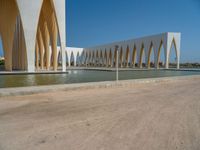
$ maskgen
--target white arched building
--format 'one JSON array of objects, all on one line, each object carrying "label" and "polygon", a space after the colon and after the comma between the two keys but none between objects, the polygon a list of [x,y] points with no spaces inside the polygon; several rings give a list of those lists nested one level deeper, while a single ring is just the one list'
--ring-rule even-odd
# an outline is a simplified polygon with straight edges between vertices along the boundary
[{"label": "white arched building", "polygon": [[[169,33],[164,33],[156,35],[130,40],[122,41],[104,45],[88,48],[82,48],[68,47],[65,49],[66,53],[68,67],[74,66],[74,67],[78,66],[97,67],[115,67],[116,62],[117,54],[116,46],[118,46],[118,50],[119,64],[120,67],[134,67],[138,66],[140,68],[144,67],[150,68],[152,63],[153,63],[155,68],[159,69],[160,56],[162,48],[164,52],[164,59],[165,68],[168,69],[169,67],[169,61],[170,53],[173,46],[175,50],[177,68],[179,68],[180,56],[180,45],[181,33],[173,33],[167,32]],[[154,60],[152,61],[150,56],[154,55]],[[58,52],[60,52],[60,47],[58,47]],[[59,58],[59,53],[58,56]]]},{"label": "white arched building", "polygon": [[[33,72],[39,70],[52,70],[57,71],[58,65],[62,64],[62,70],[66,72],[66,65],[71,66],[93,66],[114,67],[116,63],[116,44],[119,48],[119,60],[121,67],[135,67],[136,65],[141,68],[146,65],[149,69],[150,65],[150,58],[152,50],[154,50],[155,59],[154,61],[156,68],[159,68],[160,51],[162,46],[164,47],[165,57],[165,67],[168,68],[169,64],[169,56],[172,45],[175,47],[176,53],[177,68],[179,68],[180,54],[180,33],[166,33],[137,39],[118,42],[90,48],[80,48],[66,47],[66,15],[65,4],[66,0],[0,0],[0,39],[2,39],[5,61],[5,68],[7,71],[18,70],[25,70],[29,72]],[[142,58],[145,54],[145,62],[143,62]]]},{"label": "white arched building", "polygon": [[[58,66],[57,53],[57,44],[61,45],[62,63],[62,70],[65,71],[66,69],[66,58],[65,54],[66,40],[66,33],[65,4],[65,0],[0,0],[0,36],[2,40],[4,52],[5,62],[5,70],[12,71],[13,69],[26,70],[29,72],[35,72],[35,67],[37,68],[49,70],[51,68],[56,71]],[[50,57],[49,44],[52,48],[52,53]]]},{"label": "white arched building", "polygon": [[[181,34],[179,33],[174,33],[166,32],[168,33],[164,33],[160,34],[136,39],[117,42],[100,46],[93,47],[89,48],[85,48],[83,51],[83,59],[82,64],[84,64],[87,66],[99,66],[114,67],[116,63],[117,51],[116,46],[120,47],[119,48],[118,50],[119,54],[119,63],[120,67],[135,67],[136,65],[141,68],[145,65],[146,67],[150,68],[150,58],[152,54],[152,51],[154,51],[154,63],[156,68],[159,68],[160,56],[162,46],[164,48],[165,62],[165,69],[169,68],[169,58],[172,46],[174,46],[176,54],[176,58],[177,68],[179,68],[180,56],[180,50]],[[145,62],[141,59],[145,56]]]}]

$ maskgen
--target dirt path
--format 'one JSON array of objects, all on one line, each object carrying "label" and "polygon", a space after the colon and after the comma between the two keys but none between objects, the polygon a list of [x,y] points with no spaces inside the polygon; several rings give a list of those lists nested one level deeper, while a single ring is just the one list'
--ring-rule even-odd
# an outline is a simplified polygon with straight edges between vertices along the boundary
[{"label": "dirt path", "polygon": [[182,80],[165,82],[163,83],[137,84],[133,87],[94,89],[75,91],[46,93],[26,96],[10,97],[0,98],[0,150],[177,150],[200,150],[200,78],[190,78]]}]

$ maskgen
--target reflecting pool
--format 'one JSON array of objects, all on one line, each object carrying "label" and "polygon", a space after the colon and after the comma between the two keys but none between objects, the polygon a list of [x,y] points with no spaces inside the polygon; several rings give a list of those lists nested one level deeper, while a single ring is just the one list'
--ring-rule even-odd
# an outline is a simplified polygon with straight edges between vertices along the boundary
[{"label": "reflecting pool", "polygon": [[[112,71],[104,71],[84,70],[71,70],[64,74],[41,74],[21,75],[0,75],[0,88],[13,87],[21,87],[30,86],[45,85],[62,84],[81,83],[89,82],[110,81],[114,81],[116,78],[116,73]],[[120,71],[119,74],[119,80],[137,79],[148,78],[164,77],[177,76],[196,75],[200,75],[200,71],[180,71],[160,70],[141,70],[139,71]]]}]

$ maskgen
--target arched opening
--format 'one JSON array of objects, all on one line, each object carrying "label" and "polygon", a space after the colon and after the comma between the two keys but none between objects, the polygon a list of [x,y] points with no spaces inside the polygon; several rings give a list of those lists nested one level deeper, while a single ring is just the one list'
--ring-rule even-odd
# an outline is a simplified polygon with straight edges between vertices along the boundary
[{"label": "arched opening", "polygon": [[126,55],[125,66],[128,67],[130,66],[130,51],[129,46],[127,46],[126,53]]},{"label": "arched opening", "polygon": [[88,66],[88,62],[89,56],[88,55],[88,51],[86,51],[85,54],[85,65]]},{"label": "arched opening", "polygon": [[[58,61],[58,66],[61,67],[62,65],[62,60],[61,49],[58,54],[58,59],[57,57]],[[47,66],[46,65],[46,67],[47,67]]]},{"label": "arched opening", "polygon": [[[51,46],[52,54],[52,62],[53,70],[57,70],[60,63],[58,58],[57,55],[58,51],[57,46],[60,45],[60,39],[56,16],[55,12],[54,7],[51,0],[43,0],[43,2],[40,13],[38,25],[37,29],[36,40],[36,44],[37,42],[39,46],[40,64],[40,68],[42,69],[47,68],[45,69],[49,69],[51,62],[49,62],[49,58],[48,60],[50,53],[49,46]],[[62,61],[62,56],[61,59]]]},{"label": "arched opening", "polygon": [[91,66],[91,51],[88,51],[87,54],[88,54],[87,57],[88,55],[87,62],[88,66]]},{"label": "arched opening", "polygon": [[96,53],[95,62],[95,66],[99,66],[99,53],[97,49]]},{"label": "arched opening", "polygon": [[25,43],[24,32],[23,27],[20,16],[18,15],[16,19],[16,23],[14,36],[14,40],[12,52],[12,66],[13,70],[26,70],[27,68],[27,55]]},{"label": "arched opening", "polygon": [[115,47],[114,54],[114,67],[116,67],[117,61],[117,49]]},{"label": "arched opening", "polygon": [[74,54],[75,53],[71,52],[70,60],[70,64],[71,66],[75,66]]},{"label": "arched opening", "polygon": [[109,54],[108,59],[108,67],[111,67],[112,65],[112,48],[111,50],[110,48],[109,52],[108,56]]},{"label": "arched opening", "polygon": [[27,68],[27,54],[25,45],[24,30],[21,21],[21,19],[16,1],[14,0],[1,0],[0,3],[0,26],[1,44],[4,60],[4,66],[3,68],[8,71],[17,70],[26,70]]},{"label": "arched opening", "polygon": [[82,67],[84,63],[83,60],[83,55],[84,57],[83,53],[85,51],[80,52],[80,66]]},{"label": "arched opening", "polygon": [[93,64],[94,55],[94,51],[91,50],[91,55],[90,62],[90,66],[93,66],[94,62]]},{"label": "arched opening", "polygon": [[139,65],[136,64],[136,60],[137,56],[136,58],[137,54],[137,50],[136,46],[134,46],[132,54],[132,66],[134,67]]},{"label": "arched opening", "polygon": [[92,56],[92,60],[91,58],[92,66],[96,65],[95,64],[95,53],[93,49]]},{"label": "arched opening", "polygon": [[85,65],[85,60],[84,62],[85,58],[84,51],[81,52],[80,61],[80,65],[81,67]]},{"label": "arched opening", "polygon": [[104,59],[103,63],[104,61],[104,66],[107,67],[108,67],[108,56],[107,52],[108,52],[105,48],[104,55]]},{"label": "arched opening", "polygon": [[80,53],[78,51],[77,55],[77,59],[76,66],[80,66]]},{"label": "arched opening", "polygon": [[178,63],[178,57],[176,43],[174,38],[173,38],[170,49],[169,56],[169,68],[179,68]]},{"label": "arched opening", "polygon": [[84,51],[83,54],[83,62],[84,66],[87,66],[87,51]]},{"label": "arched opening", "polygon": [[154,59],[155,55],[154,48],[153,49],[153,44],[152,41],[148,52],[148,62],[147,67],[150,68],[151,68],[155,67],[155,57]]},{"label": "arched opening", "polygon": [[156,61],[157,65],[156,68],[159,69],[160,68],[164,68],[165,66],[165,51],[163,45],[163,41],[161,41],[160,44],[157,57],[157,63]]},{"label": "arched opening", "polygon": [[145,55],[144,44],[142,44],[140,51],[140,58],[139,67],[142,68],[146,66],[145,61]]},{"label": "arched opening", "polygon": [[65,52],[66,56],[66,66],[69,67],[69,61],[68,56],[68,52],[67,51]]},{"label": "arched opening", "polygon": [[123,59],[123,48],[122,47],[120,48],[119,61],[120,65],[118,66],[123,67],[124,64]]},{"label": "arched opening", "polygon": [[103,53],[101,49],[100,51],[100,57],[99,62],[101,68],[103,65]]}]

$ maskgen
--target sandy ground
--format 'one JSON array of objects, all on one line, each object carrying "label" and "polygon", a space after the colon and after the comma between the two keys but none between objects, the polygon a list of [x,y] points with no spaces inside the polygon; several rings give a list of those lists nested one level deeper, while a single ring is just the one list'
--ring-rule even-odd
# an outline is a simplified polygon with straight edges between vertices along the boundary
[{"label": "sandy ground", "polygon": [[64,91],[24,96],[10,97],[0,98],[0,150],[177,150],[200,150],[200,78],[192,78],[188,79],[157,83],[145,84],[137,84],[133,87],[129,87],[79,90],[73,91]]}]

